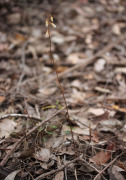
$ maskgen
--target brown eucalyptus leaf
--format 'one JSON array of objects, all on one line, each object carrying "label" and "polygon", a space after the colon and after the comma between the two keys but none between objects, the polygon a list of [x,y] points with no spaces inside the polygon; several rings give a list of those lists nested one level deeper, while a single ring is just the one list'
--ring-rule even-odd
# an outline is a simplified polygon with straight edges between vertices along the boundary
[{"label": "brown eucalyptus leaf", "polygon": [[100,165],[104,164],[111,158],[111,154],[107,153],[103,151],[102,151],[98,153],[94,156],[95,157],[90,158],[90,162],[93,162],[95,164],[99,164]]}]

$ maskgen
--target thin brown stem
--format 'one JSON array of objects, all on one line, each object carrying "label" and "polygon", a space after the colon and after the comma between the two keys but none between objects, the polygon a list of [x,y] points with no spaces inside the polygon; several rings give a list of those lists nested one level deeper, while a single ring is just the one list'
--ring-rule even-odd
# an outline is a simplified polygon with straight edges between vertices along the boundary
[{"label": "thin brown stem", "polygon": [[76,157],[77,157],[77,153],[75,143],[72,129],[71,124],[69,112],[66,100],[64,93],[64,90],[60,82],[58,74],[56,67],[56,65],[53,57],[52,50],[51,33],[50,35],[50,27],[48,24],[48,29],[49,41],[50,45],[49,43],[50,51],[50,56],[52,63],[54,67],[54,71],[55,71],[58,84],[62,94],[66,109],[67,113],[68,122],[70,127],[71,134],[74,147],[74,149]]}]

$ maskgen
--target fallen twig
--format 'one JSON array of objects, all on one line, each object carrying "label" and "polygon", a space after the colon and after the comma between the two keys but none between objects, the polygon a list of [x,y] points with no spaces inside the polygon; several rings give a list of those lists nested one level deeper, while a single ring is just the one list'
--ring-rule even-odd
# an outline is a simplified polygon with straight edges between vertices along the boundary
[{"label": "fallen twig", "polygon": [[1,115],[0,120],[6,119],[4,118],[9,118],[13,117],[18,118],[29,118],[33,120],[40,121],[41,123],[42,119],[41,118],[32,116],[29,117],[29,115],[21,114],[7,114],[2,116]]},{"label": "fallen twig", "polygon": [[36,178],[35,179],[35,180],[39,180],[45,178],[45,177],[60,171],[64,169],[65,167],[74,162],[81,159],[81,157],[78,157],[69,162],[65,164],[59,168],[55,170],[50,171],[46,173],[42,174]]},{"label": "fallen twig", "polygon": [[28,132],[27,132],[25,136],[21,137],[14,145],[13,147],[7,154],[2,161],[1,160],[0,166],[4,166],[10,157],[11,155],[16,149],[23,141],[24,139],[30,135],[36,130],[42,126],[43,124],[47,122],[54,117],[64,109],[64,108],[56,112],[51,116],[41,122],[40,122]]}]

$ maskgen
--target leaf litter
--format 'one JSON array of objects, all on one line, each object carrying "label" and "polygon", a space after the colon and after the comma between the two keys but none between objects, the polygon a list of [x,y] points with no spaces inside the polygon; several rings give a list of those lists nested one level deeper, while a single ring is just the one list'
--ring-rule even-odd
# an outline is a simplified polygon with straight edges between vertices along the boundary
[{"label": "leaf litter", "polygon": [[[126,3],[124,1],[104,0],[92,1],[88,0],[64,1],[56,0],[55,2],[51,1],[19,2],[18,1],[0,1],[0,15],[5,18],[0,18],[1,29],[0,32],[0,61],[1,63],[0,70],[0,164],[0,173],[1,179],[9,178],[12,179],[42,179],[57,179],[86,179],[95,179],[96,175],[103,179],[126,179],[125,149],[126,135],[125,119],[126,107],[125,88],[126,84],[125,73],[126,75],[125,48],[126,44],[125,31],[126,27],[125,18]],[[49,54],[49,43],[45,36],[50,32],[46,31],[45,22],[49,14],[49,9],[52,9],[50,20],[51,25],[57,28],[51,28],[52,42],[52,51],[57,67],[56,66],[69,108],[71,126],[68,122],[66,111],[62,110],[65,106],[56,80],[55,75]],[[62,111],[27,137],[26,134],[44,120],[54,114],[58,110]],[[75,150],[72,141],[71,130],[72,128],[75,144]],[[3,119],[1,119],[6,114],[14,114]],[[81,157],[78,161],[74,160],[76,155]],[[15,145],[22,138],[21,144]],[[25,115],[24,117],[16,116],[20,114]],[[15,148],[12,154],[8,154]],[[112,162],[117,156],[118,159]],[[64,164],[71,163],[67,165]]]}]

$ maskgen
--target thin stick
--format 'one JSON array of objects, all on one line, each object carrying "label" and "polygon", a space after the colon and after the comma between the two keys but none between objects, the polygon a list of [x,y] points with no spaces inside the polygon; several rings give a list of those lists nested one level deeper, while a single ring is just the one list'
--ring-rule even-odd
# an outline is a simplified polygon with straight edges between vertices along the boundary
[{"label": "thin stick", "polygon": [[6,118],[13,118],[11,117],[18,118],[29,118],[33,120],[40,121],[41,123],[42,119],[41,118],[32,116],[29,117],[29,115],[23,114],[8,114],[4,115],[0,117],[0,121]]},{"label": "thin stick", "polygon": [[0,166],[4,166],[10,157],[11,155],[18,147],[23,141],[26,137],[30,136],[33,132],[39,128],[45,123],[47,122],[54,117],[64,109],[64,108],[56,112],[48,118],[47,118],[34,127],[28,132],[27,132],[25,136],[21,137],[14,145],[12,148],[7,154],[2,161],[1,160]]},{"label": "thin stick", "polygon": [[[62,94],[66,109],[67,113],[68,122],[70,127],[71,134],[74,147],[74,149],[76,157],[77,157],[77,152],[74,139],[73,133],[71,125],[70,117],[68,107],[64,93],[64,90],[60,82],[58,72],[57,71],[55,62],[53,57],[52,50],[51,36],[50,31],[50,25],[49,18],[47,19],[48,23],[48,31],[47,31],[49,36],[50,48],[50,57],[52,62],[54,66],[54,70],[56,74],[58,84]],[[52,17],[51,14],[50,16]]]},{"label": "thin stick", "polygon": [[64,169],[64,168],[70,164],[76,162],[74,161],[80,160],[80,157],[78,157],[69,162],[59,168],[55,170],[53,170],[49,172],[42,174],[36,178],[34,179],[36,180],[40,180],[44,178],[45,178],[45,177],[60,171]]}]

